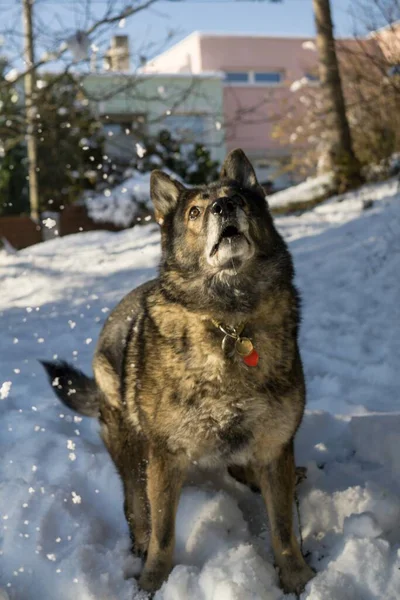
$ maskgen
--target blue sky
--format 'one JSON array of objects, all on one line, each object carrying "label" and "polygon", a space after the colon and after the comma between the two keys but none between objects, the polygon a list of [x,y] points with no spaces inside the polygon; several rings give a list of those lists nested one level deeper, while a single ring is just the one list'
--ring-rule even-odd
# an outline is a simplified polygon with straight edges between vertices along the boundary
[{"label": "blue sky", "polygon": [[[267,35],[287,35],[310,36],[314,35],[314,25],[312,7],[312,0],[283,0],[279,3],[265,1],[257,2],[235,2],[223,0],[216,2],[209,0],[178,2],[160,2],[142,13],[127,20],[123,28],[116,27],[113,32],[129,34],[133,54],[143,54],[148,58],[194,31],[263,33]],[[41,31],[42,47],[38,48],[38,56],[56,33],[58,40],[64,39],[77,29],[85,27],[85,14],[82,7],[85,3],[81,0],[36,0],[35,11],[38,26]],[[355,0],[331,0],[336,35],[341,36],[351,35],[354,30],[354,23],[348,11]],[[0,22],[6,23],[18,32],[21,21],[21,10],[19,2],[15,0],[0,0]],[[92,0],[93,14],[99,16],[104,13],[105,3],[101,0]],[[95,41],[100,45],[107,44],[112,31],[108,30]],[[174,35],[170,40],[166,41],[168,31],[173,31]],[[11,48],[6,39],[5,48]],[[13,50],[16,56],[18,51],[16,46]],[[117,5],[124,0],[115,0]]]}]

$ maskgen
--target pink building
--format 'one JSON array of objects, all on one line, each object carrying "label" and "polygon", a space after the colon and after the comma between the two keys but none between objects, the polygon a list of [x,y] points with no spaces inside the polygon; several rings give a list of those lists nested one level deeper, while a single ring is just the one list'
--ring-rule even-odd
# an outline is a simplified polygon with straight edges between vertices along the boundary
[{"label": "pink building", "polygon": [[369,36],[377,41],[382,52],[388,62],[392,64],[392,66],[398,69],[396,74],[399,74],[400,60],[400,20],[378,30]]},{"label": "pink building", "polygon": [[[273,127],[288,110],[297,110],[291,88],[295,88],[298,82],[314,85],[318,85],[318,58],[314,40],[302,37],[273,37],[262,35],[208,33],[194,32],[165,52],[156,57],[145,66],[144,71],[162,73],[198,73],[218,71],[223,73],[223,114],[226,150],[242,147],[254,163],[260,182],[272,178],[279,187],[290,183],[288,176],[276,177],[285,161],[290,155],[290,148],[284,146],[272,136]],[[394,23],[365,38],[362,42],[354,39],[340,39],[337,47],[362,51],[363,46],[385,57],[394,73],[398,73],[400,68],[400,23]],[[346,61],[346,53],[340,53],[339,57]]]},{"label": "pink building", "polygon": [[[273,124],[288,109],[291,95],[290,86],[293,82],[306,77],[311,84],[317,79],[317,57],[314,42],[308,38],[278,37],[268,37],[263,35],[233,34],[218,34],[194,32],[183,40],[148,63],[144,69],[148,72],[174,72],[199,74],[203,72],[220,71],[224,72],[224,89],[223,93],[225,141],[227,151],[236,147],[242,147],[253,161],[261,181],[273,177],[290,151],[272,137]],[[281,180],[281,186],[289,182]]]}]

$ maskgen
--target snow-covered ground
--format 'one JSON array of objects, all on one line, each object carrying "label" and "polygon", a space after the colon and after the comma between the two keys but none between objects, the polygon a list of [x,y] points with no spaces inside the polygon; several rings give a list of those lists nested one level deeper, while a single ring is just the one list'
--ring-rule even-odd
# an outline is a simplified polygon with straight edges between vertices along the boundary
[{"label": "snow-covered ground", "polygon": [[[122,512],[122,494],[119,480],[98,436],[96,421],[75,416],[57,402],[36,359],[60,355],[89,371],[94,344],[108,312],[128,290],[153,276],[159,255],[159,235],[153,224],[119,233],[93,232],[56,239],[14,254],[0,253],[0,409],[1,413],[0,516],[0,600],[138,600],[146,598],[132,577],[140,567],[139,560],[130,556],[128,532]],[[279,217],[276,221],[294,253],[298,282],[303,298],[302,350],[308,386],[308,410],[297,439],[297,462],[308,467],[308,479],[298,487],[305,553],[318,574],[302,595],[302,600],[398,600],[400,596],[400,386],[400,196],[393,181],[345,197],[341,202],[332,200],[300,216]],[[261,498],[222,473],[195,473],[182,493],[177,520],[176,565],[166,585],[156,594],[156,600],[277,600],[283,597],[272,562],[265,512]],[[372,207],[363,211],[364,200],[375,200]]]},{"label": "snow-covered ground", "polygon": [[293,205],[306,203],[318,199],[325,197],[330,192],[332,195],[335,183],[333,173],[328,173],[315,177],[311,177],[297,185],[288,188],[279,192],[277,192],[268,196],[268,202],[271,209],[276,209]]}]

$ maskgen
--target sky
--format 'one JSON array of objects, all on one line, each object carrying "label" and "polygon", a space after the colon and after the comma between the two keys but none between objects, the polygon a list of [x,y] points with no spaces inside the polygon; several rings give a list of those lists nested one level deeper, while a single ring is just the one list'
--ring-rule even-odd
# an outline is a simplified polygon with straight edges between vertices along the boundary
[{"label": "sky", "polygon": [[[209,0],[190,0],[181,2],[160,2],[145,11],[126,20],[122,27],[115,26],[113,33],[128,34],[133,54],[143,54],[146,58],[150,58],[195,30],[218,32],[241,32],[271,35],[310,36],[314,35],[314,24],[312,8],[312,0],[283,0],[279,3],[266,0],[258,2],[235,2],[224,0],[216,2]],[[34,7],[36,25],[40,32],[40,42],[36,51],[39,57],[44,47],[51,45],[57,38],[57,44],[78,29],[85,29],[86,17],[83,0],[36,0]],[[20,53],[21,38],[19,37],[22,15],[20,0],[0,0],[0,33],[6,28],[13,31],[14,36],[9,33],[5,35],[3,47],[8,53],[12,52],[15,57]],[[336,36],[350,36],[354,30],[354,23],[349,13],[350,7],[356,0],[331,0]],[[93,18],[100,17],[104,12],[106,4],[103,0],[91,0]],[[93,41],[101,47],[108,43],[112,31],[108,29]],[[128,3],[121,0],[115,0],[115,4]]]}]

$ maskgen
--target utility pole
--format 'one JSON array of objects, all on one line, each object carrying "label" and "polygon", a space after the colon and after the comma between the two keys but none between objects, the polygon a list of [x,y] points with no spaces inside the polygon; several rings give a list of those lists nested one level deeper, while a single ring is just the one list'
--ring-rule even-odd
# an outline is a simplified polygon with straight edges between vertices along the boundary
[{"label": "utility pole", "polygon": [[35,102],[36,80],[34,67],[34,51],[32,21],[32,9],[34,0],[23,0],[24,47],[25,66],[27,71],[24,79],[25,101],[26,135],[28,160],[30,212],[32,220],[39,222],[39,202],[38,175],[37,142],[35,133],[36,111]]},{"label": "utility pole", "polygon": [[317,34],[316,40],[319,57],[319,71],[320,81],[327,105],[328,117],[331,122],[331,126],[336,138],[337,152],[331,147],[331,168],[336,169],[345,187],[360,183],[361,178],[359,161],[355,155],[352,143],[351,133],[347,117],[343,90],[335,44],[330,4],[330,0],[313,0],[313,5]]}]

